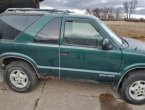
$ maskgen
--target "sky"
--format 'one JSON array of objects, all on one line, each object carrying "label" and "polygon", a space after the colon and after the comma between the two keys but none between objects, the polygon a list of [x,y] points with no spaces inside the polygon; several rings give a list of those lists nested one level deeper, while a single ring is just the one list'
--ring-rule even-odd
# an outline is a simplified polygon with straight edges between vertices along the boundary
[{"label": "sky", "polygon": [[[45,1],[41,2],[40,7],[43,8],[47,8],[51,9],[52,8],[64,10],[68,10],[73,11],[79,13],[84,13],[87,8],[91,8],[90,9],[97,7],[100,8],[113,6],[116,7],[123,7],[123,5],[122,5],[124,1],[128,1],[126,0],[43,0]],[[134,13],[135,14],[145,16],[145,0],[138,0],[138,2],[137,7]]]}]

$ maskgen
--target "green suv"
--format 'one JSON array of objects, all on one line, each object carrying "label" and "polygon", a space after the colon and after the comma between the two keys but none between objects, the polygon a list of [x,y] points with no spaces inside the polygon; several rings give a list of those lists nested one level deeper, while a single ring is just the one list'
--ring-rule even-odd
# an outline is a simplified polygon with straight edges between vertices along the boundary
[{"label": "green suv", "polygon": [[124,100],[130,103],[135,104],[141,104],[145,103],[145,43],[143,42],[127,38],[120,38],[115,34],[101,21],[97,18],[93,16],[83,15],[79,15],[63,11],[53,9],[52,10],[28,9],[9,9],[0,15],[0,59],[1,69],[3,69],[5,79],[10,88],[18,92],[27,92],[31,90],[35,87],[37,83],[37,79],[43,77],[56,77],[64,79],[81,79],[89,81],[106,82],[114,84],[114,88],[119,92]]}]

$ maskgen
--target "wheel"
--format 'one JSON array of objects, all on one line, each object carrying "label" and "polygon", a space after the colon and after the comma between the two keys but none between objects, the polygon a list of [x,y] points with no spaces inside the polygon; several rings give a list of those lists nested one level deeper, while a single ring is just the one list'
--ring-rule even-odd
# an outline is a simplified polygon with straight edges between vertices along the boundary
[{"label": "wheel", "polygon": [[145,103],[145,71],[143,70],[139,70],[137,71],[131,72],[128,78],[126,78],[123,82],[123,84],[120,92],[123,99],[129,103],[133,104],[140,105]]},{"label": "wheel", "polygon": [[28,64],[22,61],[15,61],[11,63],[6,67],[6,68],[4,73],[6,82],[11,89],[17,92],[28,92],[34,88],[36,86],[37,82],[37,77],[35,72],[32,67]]}]

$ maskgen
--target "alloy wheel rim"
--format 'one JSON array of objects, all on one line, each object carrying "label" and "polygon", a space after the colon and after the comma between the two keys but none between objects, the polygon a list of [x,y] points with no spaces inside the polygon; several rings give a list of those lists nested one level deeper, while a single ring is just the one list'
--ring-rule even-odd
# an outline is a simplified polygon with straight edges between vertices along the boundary
[{"label": "alloy wheel rim", "polygon": [[137,100],[141,100],[145,99],[145,81],[141,80],[135,82],[130,86],[129,90],[129,94],[133,99]]},{"label": "alloy wheel rim", "polygon": [[13,70],[12,72],[11,70],[10,76],[10,80],[13,85],[18,88],[23,88],[27,86],[28,84],[28,76],[27,75],[24,71],[20,70]]}]

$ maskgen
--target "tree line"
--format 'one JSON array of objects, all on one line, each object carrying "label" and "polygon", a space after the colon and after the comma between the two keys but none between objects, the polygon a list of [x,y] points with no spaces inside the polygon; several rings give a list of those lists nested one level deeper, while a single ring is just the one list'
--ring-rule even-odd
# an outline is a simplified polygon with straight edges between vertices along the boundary
[{"label": "tree line", "polygon": [[122,20],[124,19],[129,21],[131,18],[131,16],[135,10],[138,3],[138,1],[136,0],[129,0],[131,1],[126,1],[122,3],[123,7],[112,7],[114,6],[101,8],[88,9],[90,8],[86,9],[86,13],[89,14],[96,16],[101,19],[104,20]]}]

